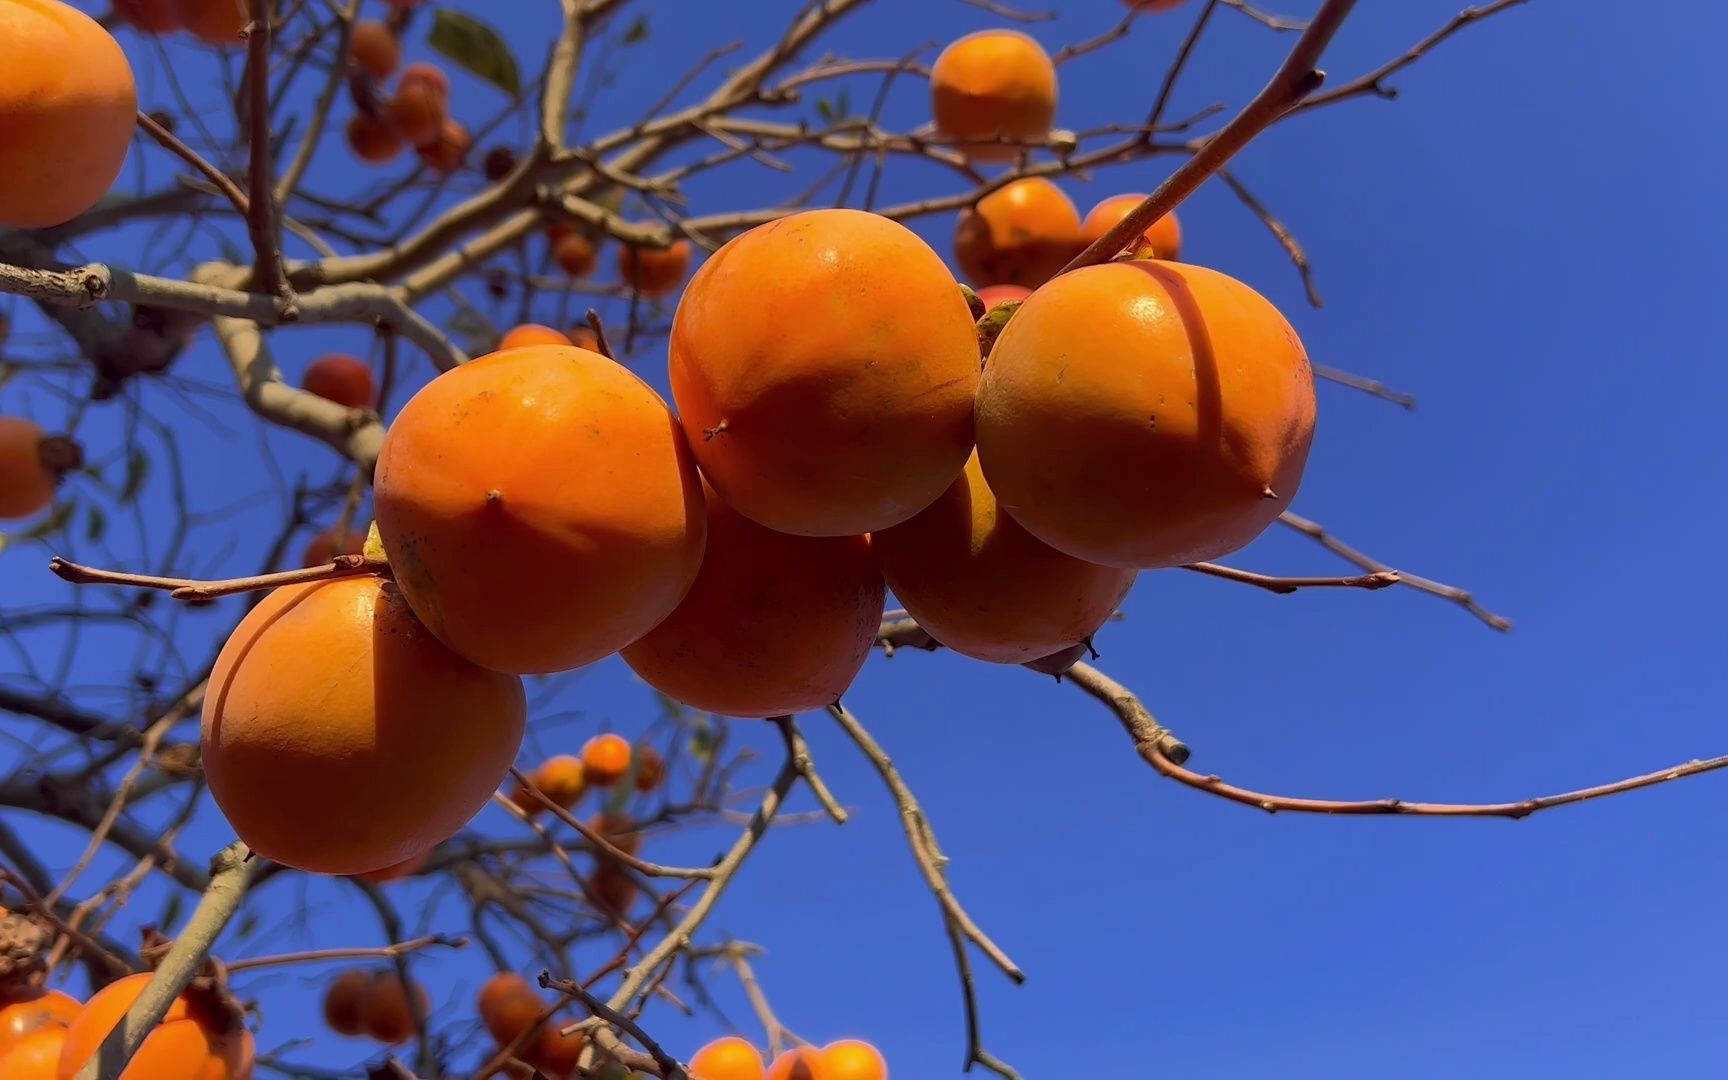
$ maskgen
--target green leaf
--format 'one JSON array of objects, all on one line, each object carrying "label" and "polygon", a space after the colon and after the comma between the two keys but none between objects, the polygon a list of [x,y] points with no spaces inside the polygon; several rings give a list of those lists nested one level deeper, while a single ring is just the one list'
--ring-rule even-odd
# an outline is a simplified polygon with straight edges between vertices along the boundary
[{"label": "green leaf", "polygon": [[122,505],[129,505],[139,494],[149,469],[149,459],[142,448],[134,446],[128,450],[126,462],[124,482],[117,498]]},{"label": "green leaf", "polygon": [[647,40],[649,36],[649,26],[646,14],[640,14],[625,31],[620,40],[622,45],[629,46],[641,43]]},{"label": "green leaf", "polygon": [[519,66],[505,39],[489,25],[467,14],[441,8],[436,10],[428,42],[436,51],[477,77],[499,88],[516,100],[521,98]]},{"label": "green leaf", "polygon": [[86,517],[86,539],[92,543],[99,542],[105,535],[107,527],[107,518],[99,506],[93,503],[88,506]]},{"label": "green leaf", "polygon": [[831,123],[835,120],[835,106],[826,98],[819,98],[816,102],[816,106],[818,113],[824,121]]}]

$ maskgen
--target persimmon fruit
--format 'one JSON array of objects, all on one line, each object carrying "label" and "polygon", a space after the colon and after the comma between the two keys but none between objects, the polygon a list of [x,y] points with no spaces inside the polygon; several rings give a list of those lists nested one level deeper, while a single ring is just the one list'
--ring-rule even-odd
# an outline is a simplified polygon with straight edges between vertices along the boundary
[{"label": "persimmon fruit", "polygon": [[859,1040],[847,1039],[829,1043],[819,1051],[819,1068],[821,1080],[888,1080],[888,1066],[880,1053],[872,1044]]},{"label": "persimmon fruit", "polygon": [[536,346],[497,351],[436,377],[405,404],[384,439],[375,474],[375,516],[387,556],[404,596],[427,627],[457,653],[496,671],[524,674],[568,670],[605,657],[649,631],[677,606],[695,578],[707,532],[700,481],[682,431],[658,395],[635,374],[597,353],[572,347]]},{"label": "persimmon fruit", "polygon": [[929,504],[960,472],[973,442],[972,409],[979,368],[976,332],[967,302],[941,259],[911,230],[884,217],[853,209],[802,211],[734,237],[702,265],[685,290],[673,320],[669,347],[671,388],[693,451],[712,488],[739,513],[772,530],[807,536],[852,536],[896,524]]},{"label": "persimmon fruit", "polygon": [[360,874],[396,864],[448,838],[488,802],[516,755],[524,730],[525,699],[520,679],[481,668],[448,650],[418,621],[396,585],[369,576],[283,586],[271,592],[242,620],[218,656],[205,694],[201,758],[213,798],[241,838],[259,854],[291,867],[324,874]]},{"label": "persimmon fruit", "polygon": [[414,1035],[416,1010],[422,1017],[429,1011],[430,1003],[424,987],[417,983],[405,983],[397,971],[378,972],[360,998],[360,1017],[364,1033],[378,1042],[389,1045],[405,1042]]},{"label": "persimmon fruit", "polygon": [[617,256],[619,277],[625,284],[646,296],[655,297],[666,295],[676,290],[688,274],[692,249],[688,240],[679,240],[664,248],[656,248],[627,244],[619,246]]},{"label": "persimmon fruit", "polygon": [[1019,179],[983,197],[975,206],[962,211],[957,220],[954,244],[956,262],[968,279],[1035,289],[1046,282],[1084,248],[1078,211],[1066,194],[1050,180],[1040,177]]},{"label": "persimmon fruit", "polygon": [[797,536],[760,526],[712,494],[707,500],[708,543],[696,581],[682,603],[660,624],[619,653],[632,670],[655,689],[694,708],[738,717],[767,717],[823,708],[837,700],[860,671],[875,641],[883,608],[884,580],[867,536]]},{"label": "persimmon fruit", "polygon": [[633,751],[634,779],[634,788],[639,793],[648,793],[659,787],[664,780],[666,767],[664,759],[654,747],[645,743],[636,745]]},{"label": "persimmon fruit", "polygon": [[169,33],[181,29],[183,24],[180,9],[180,0],[112,0],[114,15],[121,21],[144,33],[158,35]]},{"label": "persimmon fruit", "polygon": [[396,158],[402,151],[406,144],[402,134],[387,117],[357,113],[349,119],[343,134],[349,146],[359,160],[371,164],[384,164]]},{"label": "persimmon fruit", "polygon": [[54,1024],[36,1030],[0,1048],[0,1076],[8,1080],[58,1080],[58,1068],[67,1037],[67,1029],[64,1025]]},{"label": "persimmon fruit", "polygon": [[[200,1080],[249,1080],[252,1037],[243,1025],[238,1010],[222,1000],[214,990],[188,989],[172,1002],[159,1025],[148,1034],[119,1080],[175,1080],[188,1076]],[[73,1080],[145,989],[153,976],[148,972],[124,977],[98,991],[68,1026],[58,1065],[58,1080]]]},{"label": "persimmon fruit", "polygon": [[1309,362],[1297,334],[1272,304],[1246,285],[1215,270],[1164,261],[1130,261],[1091,266],[1059,277],[1027,299],[994,343],[978,394],[978,454],[984,476],[1003,509],[1036,538],[1078,559],[1119,567],[1167,567],[1224,556],[1253,540],[1295,496],[1312,439],[1316,403]]},{"label": "persimmon fruit", "polygon": [[819,1049],[805,1047],[786,1051],[776,1058],[768,1069],[766,1080],[823,1080]]},{"label": "persimmon fruit", "polygon": [[563,272],[572,278],[581,279],[589,277],[597,266],[598,256],[593,244],[587,237],[578,232],[569,232],[557,239],[552,245],[551,257]]},{"label": "persimmon fruit", "polygon": [[692,1080],[765,1080],[765,1068],[762,1055],[750,1042],[735,1036],[728,1036],[713,1041],[703,1046],[691,1058],[687,1069]]},{"label": "persimmon fruit", "polygon": [[964,472],[936,502],[909,521],[872,536],[889,588],[921,627],[946,646],[970,657],[1000,663],[1025,663],[1084,642],[1113,613],[1135,581],[1136,570],[1092,564],[1067,555],[1037,539],[999,508],[974,454]]},{"label": "persimmon fruit", "polygon": [[137,102],[134,76],[128,60],[113,37],[91,17],[59,0],[10,0],[0,6],[0,42],[4,42],[5,60],[0,75],[0,134],[9,166],[0,172],[0,226],[33,229],[60,225],[85,212],[107,192],[122,170],[136,122]]},{"label": "persimmon fruit", "polygon": [[[1139,241],[1129,249],[1137,257],[1173,260],[1180,257],[1182,234],[1177,214],[1173,211],[1157,219],[1145,229]],[[1147,197],[1143,194],[1125,193],[1105,199],[1092,208],[1082,222],[1082,239],[1087,246],[1104,236]]]},{"label": "persimmon fruit", "polygon": [[1008,302],[1020,301],[1031,295],[1032,290],[1024,286],[1008,284],[998,284],[977,288],[976,294],[987,310]]},{"label": "persimmon fruit", "polygon": [[[528,777],[540,791],[555,803],[567,809],[575,805],[586,792],[589,780],[582,759],[573,755],[555,755],[542,763],[529,773]],[[519,787],[512,800],[530,816],[541,812],[543,805],[527,791]]]},{"label": "persimmon fruit", "polygon": [[82,466],[83,456],[77,444],[65,436],[50,436],[37,424],[24,418],[0,416],[0,520],[14,520],[29,517],[48,507],[52,502],[58,485],[64,475]]},{"label": "persimmon fruit", "polygon": [[522,324],[511,329],[500,339],[496,351],[539,345],[556,345],[567,346],[572,344],[572,339],[555,329],[539,324]]},{"label": "persimmon fruit", "polygon": [[454,172],[461,166],[472,143],[472,138],[465,126],[454,119],[446,116],[437,133],[428,141],[416,145],[416,153],[423,165],[435,172],[446,175]]},{"label": "persimmon fruit", "polygon": [[365,1028],[361,1014],[361,1003],[376,978],[376,973],[366,968],[350,968],[339,973],[326,988],[322,1003],[323,1017],[326,1025],[337,1034],[349,1037],[357,1037],[365,1033]]},{"label": "persimmon fruit", "polygon": [[603,733],[589,739],[582,748],[581,762],[588,780],[598,787],[609,787],[614,785],[628,773],[631,761],[631,744],[621,736],[613,733]]},{"label": "persimmon fruit", "polygon": [[384,80],[394,72],[400,61],[401,49],[396,35],[384,22],[376,20],[362,20],[355,23],[350,31],[349,58],[351,63],[367,72],[375,79]]},{"label": "persimmon fruit", "polygon": [[932,112],[938,133],[959,142],[960,153],[975,162],[1011,162],[1026,151],[1022,144],[1044,139],[1049,133],[1058,101],[1057,71],[1049,55],[1036,40],[1016,30],[988,29],[964,36],[943,49],[931,71]]},{"label": "persimmon fruit", "polygon": [[302,387],[309,392],[332,402],[354,409],[372,408],[376,403],[376,388],[370,367],[357,357],[346,354],[328,354],[315,360],[307,366],[302,379]]},{"label": "persimmon fruit", "polygon": [[534,1025],[545,1006],[539,994],[518,974],[500,971],[483,984],[477,998],[477,1013],[488,1032],[500,1046],[508,1044]]},{"label": "persimmon fruit", "polygon": [[239,48],[244,42],[241,34],[248,22],[247,5],[237,3],[233,0],[177,0],[183,27],[194,37],[206,44],[219,48]]},{"label": "persimmon fruit", "polygon": [[31,1033],[42,1028],[68,1025],[81,1011],[84,1005],[61,991],[14,984],[0,991],[0,1050],[4,1050]]}]

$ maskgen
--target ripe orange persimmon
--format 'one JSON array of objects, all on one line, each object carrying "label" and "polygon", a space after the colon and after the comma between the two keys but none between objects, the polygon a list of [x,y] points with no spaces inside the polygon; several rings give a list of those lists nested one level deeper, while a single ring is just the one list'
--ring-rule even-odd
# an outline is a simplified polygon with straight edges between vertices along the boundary
[{"label": "ripe orange persimmon", "polygon": [[1015,160],[1025,149],[1012,143],[1042,140],[1050,131],[1058,99],[1057,74],[1051,58],[1037,41],[1015,30],[991,29],[970,34],[952,43],[939,55],[931,71],[932,110],[937,131],[950,139],[965,140],[957,148],[967,157],[976,162],[1006,162]]},{"label": "ripe orange persimmon", "polygon": [[871,1044],[858,1040],[839,1040],[826,1045],[819,1053],[819,1068],[821,1080],[888,1080],[888,1068],[880,1052]]},{"label": "ripe orange persimmon", "polygon": [[63,1026],[70,1023],[82,1010],[83,1005],[68,995],[59,991],[25,986],[11,986],[0,992],[0,1050],[4,1050],[31,1033],[45,1027]]},{"label": "ripe orange persimmon", "polygon": [[978,453],[984,474],[1004,509],[1037,538],[1079,559],[1123,567],[1166,567],[1223,556],[1254,540],[1297,492],[1313,432],[1316,402],[1308,359],[1295,332],[1275,307],[1248,286],[1214,270],[1177,263],[1138,260],[1087,267],[1053,280],[1025,302],[994,343],[978,395]]},{"label": "ripe orange persimmon", "polygon": [[879,628],[884,596],[884,581],[867,536],[809,537],[777,532],[751,521],[710,492],[708,500],[708,545],[696,582],[684,600],[661,624],[619,653],[632,670],[661,693],[699,709],[740,717],[766,717],[824,708],[840,698],[866,661]]},{"label": "ripe orange persimmon", "polygon": [[349,120],[345,129],[345,138],[357,158],[364,162],[375,164],[387,163],[399,155],[405,146],[403,135],[386,117],[375,117],[356,112]]},{"label": "ripe orange persimmon", "polygon": [[963,211],[957,221],[954,244],[956,261],[967,278],[1035,289],[1056,273],[1084,248],[1078,212],[1071,200],[1052,182],[1039,176],[1015,181],[983,197],[976,206]]},{"label": "ripe orange persimmon", "polygon": [[389,119],[410,143],[418,147],[440,137],[447,115],[448,90],[441,88],[442,71],[434,78],[429,72],[439,71],[427,65],[412,65],[405,72],[386,108]]},{"label": "ripe orange persimmon", "polygon": [[33,515],[51,505],[61,476],[82,466],[82,453],[76,443],[66,437],[50,436],[34,422],[22,418],[0,416],[0,520],[19,519]]},{"label": "ripe orange persimmon", "polygon": [[896,524],[928,505],[960,472],[972,443],[972,403],[979,367],[976,331],[968,305],[943,261],[909,229],[880,215],[832,208],[798,213],[750,230],[729,241],[696,272],[678,305],[669,342],[671,388],[694,454],[715,490],[743,515],[770,528],[799,535],[850,536]]},{"label": "ripe orange persimmon", "polygon": [[9,1045],[0,1047],[0,1076],[8,1080],[58,1080],[58,1068],[67,1036],[67,1028],[59,1023],[29,1033]]},{"label": "ripe orange persimmon", "polygon": [[142,32],[157,35],[171,32],[182,28],[182,18],[179,8],[179,0],[113,0],[113,12],[120,20]]},{"label": "ripe orange persimmon", "polygon": [[384,884],[404,879],[414,875],[427,861],[433,849],[429,848],[397,863],[372,871],[357,875],[362,879],[373,884]]},{"label": "ripe orange persimmon", "polygon": [[588,780],[597,786],[609,787],[615,784],[627,774],[631,760],[631,745],[625,738],[613,733],[606,733],[590,738],[582,747],[582,763]]},{"label": "ripe orange persimmon", "polygon": [[1172,10],[1182,5],[1186,0],[1122,0],[1127,6],[1148,12],[1164,12]]},{"label": "ripe orange persimmon", "polygon": [[229,0],[178,0],[182,25],[194,37],[207,44],[220,48],[239,48],[243,43],[242,32],[249,20],[247,13],[248,5]]},{"label": "ripe orange persimmon", "polygon": [[590,831],[603,837],[614,847],[633,857],[640,852],[642,837],[637,825],[628,815],[621,812],[600,812],[591,816],[586,823]]},{"label": "ripe orange persimmon", "polygon": [[555,1080],[566,1080],[573,1075],[585,1043],[585,1037],[579,1034],[568,1036],[562,1035],[558,1029],[561,1023],[553,1022],[543,1026],[526,1053],[527,1060],[543,1073]]},{"label": "ripe orange persimmon", "polygon": [[447,115],[436,134],[428,141],[416,145],[416,154],[424,165],[436,172],[444,174],[455,172],[461,165],[472,143],[472,138],[465,126]]},{"label": "ripe orange persimmon", "polygon": [[570,277],[579,279],[589,277],[595,269],[598,259],[597,253],[591,241],[579,232],[569,232],[557,239],[552,245],[551,258]]},{"label": "ripe orange persimmon", "polygon": [[[188,989],[172,1002],[161,1023],[146,1037],[119,1080],[165,1080],[190,1076],[200,1080],[249,1080],[253,1037],[244,1027],[238,1010],[220,1000],[213,991]],[[149,972],[124,977],[97,992],[68,1027],[58,1066],[58,1080],[73,1080],[153,978]]]},{"label": "ripe orange persimmon", "polygon": [[1024,662],[1023,666],[1038,672],[1059,677],[1088,655],[1089,647],[1086,643],[1080,643],[1048,655]]},{"label": "ripe orange persimmon", "polygon": [[213,797],[237,833],[259,854],[289,866],[318,873],[352,875],[392,866],[448,838],[488,802],[516,755],[524,730],[525,699],[519,679],[480,668],[447,649],[414,617],[397,586],[370,576],[285,586],[272,591],[242,620],[221,651],[211,675],[203,709],[202,762]]},{"label": "ripe orange persimmon", "polygon": [[665,761],[655,748],[646,744],[639,744],[633,749],[634,777],[634,788],[639,793],[648,793],[659,787],[665,776]]},{"label": "ripe orange persimmon", "polygon": [[735,1036],[728,1036],[713,1041],[700,1048],[690,1060],[687,1070],[692,1080],[765,1080],[765,1069],[762,1055],[750,1042]]},{"label": "ripe orange persimmon", "polygon": [[906,523],[874,534],[872,540],[890,589],[920,625],[941,643],[967,656],[1000,663],[1025,663],[1083,642],[1109,618],[1133,584],[1137,571],[1093,564],[1068,556],[1035,538],[999,508],[974,454],[964,472],[936,502]]},{"label": "ripe orange persimmon", "polygon": [[1031,295],[1031,289],[1019,285],[999,284],[977,288],[976,294],[987,310],[1003,303],[1022,300]]},{"label": "ripe orange persimmon", "polygon": [[0,136],[9,165],[0,174],[0,226],[31,229],[59,225],[85,212],[106,193],[121,171],[136,122],[136,85],[128,60],[111,35],[93,19],[60,0],[11,0],[0,6],[0,38],[5,50],[0,72]]},{"label": "ripe orange persimmon", "polygon": [[621,917],[627,914],[638,895],[637,884],[626,869],[614,859],[603,859],[598,864],[589,880],[589,887],[601,912],[611,917]]},{"label": "ripe orange persimmon", "polygon": [[[1082,222],[1082,239],[1088,246],[1103,236],[1146,198],[1143,194],[1126,193],[1108,198],[1095,205]],[[1156,220],[1143,232],[1141,241],[1132,248],[1133,253],[1138,257],[1172,260],[1179,258],[1181,245],[1181,227],[1174,211]]]},{"label": "ripe orange persimmon", "polygon": [[660,249],[627,245],[620,245],[617,255],[619,277],[624,283],[646,296],[654,297],[672,293],[685,279],[691,260],[691,246],[688,240],[679,240],[665,248]]},{"label": "ripe orange persimmon", "polygon": [[497,351],[540,345],[554,345],[567,346],[572,344],[572,339],[553,328],[538,324],[522,324],[510,330],[502,337],[497,346]]},{"label": "ripe orange persimmon", "polygon": [[376,390],[370,367],[357,357],[345,354],[329,354],[316,359],[307,367],[302,380],[303,388],[313,394],[349,408],[360,409],[373,407],[376,402]]},{"label": "ripe orange persimmon", "polygon": [[822,1080],[823,1075],[821,1068],[820,1051],[813,1048],[799,1048],[786,1051],[776,1058],[768,1070],[766,1080]]},{"label": "ripe orange persimmon", "polygon": [[[554,755],[528,774],[529,779],[552,801],[566,808],[574,806],[587,791],[588,779],[582,759],[573,755]],[[531,817],[543,809],[541,802],[519,786],[512,800]]]},{"label": "ripe orange persimmon", "polygon": [[376,20],[362,20],[354,24],[350,33],[349,52],[350,62],[380,80],[387,78],[393,73],[400,60],[400,45],[394,32],[383,22]]},{"label": "ripe orange persimmon", "polygon": [[448,77],[444,70],[429,62],[419,61],[405,66],[397,86],[421,86],[429,90],[442,109],[447,106],[450,94],[450,86]]},{"label": "ripe orange persimmon", "polygon": [[508,1044],[534,1025],[546,1004],[528,982],[515,973],[501,972],[492,976],[482,987],[477,998],[477,1011],[483,1025],[500,1046]]},{"label": "ripe orange persimmon", "polygon": [[308,567],[329,563],[333,557],[340,554],[358,554],[363,551],[366,537],[362,531],[350,530],[344,535],[339,537],[333,527],[320,532],[311,538],[303,551],[302,565]]},{"label": "ripe orange persimmon", "polygon": [[571,347],[539,346],[498,351],[436,377],[404,406],[384,440],[375,473],[375,514],[385,550],[402,591],[425,624],[455,651],[495,671],[538,673],[566,670],[598,660],[643,635],[677,606],[697,574],[706,530],[699,477],[680,428],[658,395],[634,373],[596,353]]},{"label": "ripe orange persimmon", "polygon": [[[377,973],[360,998],[360,1018],[364,1032],[379,1043],[390,1044],[405,1042],[414,1035],[416,1010],[423,1017],[431,1007],[424,987],[415,982],[405,985],[400,975],[394,970]],[[410,991],[414,998],[410,1003]]]},{"label": "ripe orange persimmon", "polygon": [[336,1034],[356,1038],[364,1033],[365,1027],[361,1017],[361,1003],[377,977],[373,971],[363,968],[350,968],[337,975],[327,987],[322,1003],[323,1015],[326,1025]]}]

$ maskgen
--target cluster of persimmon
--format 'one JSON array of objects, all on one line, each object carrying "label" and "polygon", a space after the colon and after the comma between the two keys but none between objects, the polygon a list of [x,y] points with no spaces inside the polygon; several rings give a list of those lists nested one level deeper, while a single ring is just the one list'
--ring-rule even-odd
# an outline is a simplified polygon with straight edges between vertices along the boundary
[{"label": "cluster of persimmon", "polygon": [[[1109,199],[1083,221],[1054,184],[1026,179],[1001,188],[959,218],[955,260],[974,283],[1025,290],[979,315],[945,262],[907,227],[879,215],[844,209],[797,212],[733,237],[696,270],[675,307],[668,349],[673,410],[632,371],[546,326],[518,326],[489,354],[431,380],[399,412],[386,435],[374,474],[375,528],[392,574],[288,586],[270,595],[242,622],[218,660],[205,707],[204,762],[212,794],[257,852],[304,869],[354,874],[396,864],[450,835],[488,799],[516,752],[525,720],[520,676],[565,671],[617,654],[652,687],[695,708],[738,717],[769,717],[828,706],[850,685],[874,643],[887,588],[936,640],[969,657],[1059,671],[1079,657],[1140,572],[1229,554],[1259,535],[1297,490],[1312,435],[1316,408],[1308,360],[1292,327],[1259,293],[1220,272],[1176,262],[1176,221],[1159,221],[1115,261],[1058,272],[1142,200]],[[1054,65],[1030,37],[992,30],[950,45],[932,71],[935,125],[979,161],[1002,160],[1048,134],[1056,97]],[[587,759],[579,776],[563,761],[542,775],[556,802],[598,780]]]},{"label": "cluster of persimmon", "polygon": [[736,1037],[725,1037],[706,1044],[691,1058],[688,1069],[691,1080],[888,1080],[888,1067],[880,1052],[869,1043],[851,1039],[835,1041],[822,1047],[801,1047],[787,1050],[766,1064],[763,1054],[746,1040]]},{"label": "cluster of persimmon", "polygon": [[343,970],[328,984],[323,1001],[323,1014],[326,1025],[335,1033],[347,1037],[365,1037],[386,1045],[398,1045],[412,1038],[417,1028],[416,1017],[427,1017],[430,1002],[424,988],[410,980],[406,982],[395,968],[356,967]]},{"label": "cluster of persimmon", "polygon": [[[84,1004],[66,994],[23,980],[0,984],[0,1076],[8,1080],[74,1080],[146,988],[153,976],[147,972],[126,976],[102,988]],[[124,1073],[125,1080],[169,1080],[192,1076],[214,1080],[250,1080],[256,1047],[239,1008],[221,984],[201,975],[171,1003],[162,1020],[143,1041]]]}]

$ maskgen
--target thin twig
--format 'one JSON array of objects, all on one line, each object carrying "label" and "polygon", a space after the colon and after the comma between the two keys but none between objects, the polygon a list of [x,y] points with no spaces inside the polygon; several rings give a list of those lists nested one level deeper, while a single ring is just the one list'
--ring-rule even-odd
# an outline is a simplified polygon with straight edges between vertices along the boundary
[{"label": "thin twig", "polygon": [[284,318],[291,318],[295,307],[294,296],[283,271],[278,214],[273,179],[269,109],[270,0],[249,0],[250,21],[247,26],[247,60],[245,77],[248,90],[249,120],[249,210],[246,219],[255,256],[254,273],[258,291],[274,297]]},{"label": "thin twig", "polygon": [[802,776],[825,811],[836,824],[844,825],[849,819],[848,812],[841,806],[816,770],[807,744],[793,717],[788,715],[771,718],[779,729],[787,749]]},{"label": "thin twig", "polygon": [[1143,141],[1150,143],[1153,133],[1157,128],[1169,101],[1175,85],[1186,65],[1199,39],[1217,6],[1219,0],[1206,0],[1200,13],[1180,47],[1176,56],[1166,73],[1153,107],[1148,116]]},{"label": "thin twig", "polygon": [[84,566],[57,556],[50,560],[49,569],[62,579],[75,584],[105,584],[167,590],[174,600],[199,600],[308,582],[368,575],[389,577],[389,567],[387,561],[370,559],[354,554],[336,555],[328,564],[225,580],[207,581],[128,573]]},{"label": "thin twig", "polygon": [[1303,284],[1307,299],[1311,306],[1317,309],[1325,306],[1315,284],[1308,256],[1291,231],[1228,169],[1220,168],[1216,174],[1232,191],[1245,206],[1258,217],[1284,250],[1298,272]]},{"label": "thin twig", "polygon": [[1397,57],[1369,73],[1322,93],[1315,94],[1289,111],[1291,115],[1330,104],[1351,97],[1371,94],[1386,99],[1396,98],[1397,90],[1384,84],[1385,79],[1414,63],[1439,44],[1468,25],[1530,0],[1496,0],[1492,3],[1466,8],[1439,29]]},{"label": "thin twig", "polygon": [[1320,86],[1325,76],[1314,66],[1353,7],[1356,0],[1327,0],[1265,88],[1225,127],[1205,141],[1194,154],[1137,207],[1062,269],[1066,272],[1110,260],[1154,222],[1169,213],[1249,142]]},{"label": "thin twig", "polygon": [[1387,387],[1381,382],[1328,366],[1315,364],[1311,367],[1315,377],[1343,385],[1399,406],[1409,411],[1414,410],[1416,406],[1415,396]]},{"label": "thin twig", "polygon": [[1377,590],[1399,583],[1401,577],[1396,571],[1386,570],[1353,577],[1283,577],[1271,576],[1207,562],[1184,565],[1183,569],[1199,572],[1210,576],[1255,586],[1277,594],[1289,594],[1305,588],[1354,588],[1368,590]]},{"label": "thin twig", "polygon": [[392,959],[399,955],[435,947],[462,949],[468,945],[468,938],[441,934],[434,934],[386,946],[324,949],[226,961],[225,966],[230,973],[247,970],[304,963],[319,963],[348,960]]},{"label": "thin twig", "polygon": [[[1481,606],[1470,591],[1402,571],[1396,571],[1400,577],[1398,583],[1458,604],[1475,617],[1493,629],[1504,632],[1512,629],[1511,621]],[[1308,536],[1335,554],[1370,573],[1393,571],[1391,567],[1352,547],[1328,532],[1321,524],[1287,511],[1278,518],[1282,524]]]},{"label": "thin twig", "polygon": [[151,117],[147,112],[140,110],[137,115],[137,125],[162,146],[178,156],[209,180],[234,207],[243,219],[249,215],[250,199],[232,179]]}]

